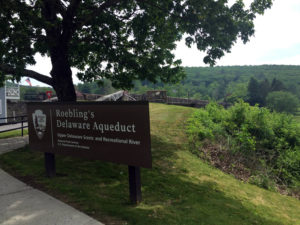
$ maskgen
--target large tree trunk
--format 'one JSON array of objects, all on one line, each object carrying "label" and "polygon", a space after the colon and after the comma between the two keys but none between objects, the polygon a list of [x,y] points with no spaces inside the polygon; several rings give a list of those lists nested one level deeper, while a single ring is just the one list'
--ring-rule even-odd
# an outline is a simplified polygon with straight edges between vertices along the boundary
[{"label": "large tree trunk", "polygon": [[[68,59],[66,56],[66,50],[60,49],[56,50],[55,48],[51,55],[52,69],[50,73],[53,79],[53,85],[52,85],[56,92],[58,99],[58,101],[63,102],[69,102],[76,101],[76,95],[74,85],[72,79],[72,73]],[[52,177],[56,176],[55,155],[54,153],[45,152],[45,160],[46,174],[48,177]]]},{"label": "large tree trunk", "polygon": [[61,51],[53,57],[51,57],[52,65],[52,69],[50,73],[53,79],[53,88],[55,89],[58,99],[58,101],[76,101],[76,95],[74,86],[72,78],[72,72],[67,57],[63,57],[64,53],[63,55]]}]

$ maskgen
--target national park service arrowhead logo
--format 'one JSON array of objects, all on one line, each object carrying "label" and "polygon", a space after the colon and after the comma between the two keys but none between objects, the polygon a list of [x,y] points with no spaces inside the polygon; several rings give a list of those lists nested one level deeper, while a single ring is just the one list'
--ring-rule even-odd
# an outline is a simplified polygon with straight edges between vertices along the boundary
[{"label": "national park service arrowhead logo", "polygon": [[42,110],[34,110],[36,111],[32,114],[33,120],[33,122],[34,128],[38,138],[41,139],[43,138],[45,132],[46,126],[46,116],[43,112]]}]

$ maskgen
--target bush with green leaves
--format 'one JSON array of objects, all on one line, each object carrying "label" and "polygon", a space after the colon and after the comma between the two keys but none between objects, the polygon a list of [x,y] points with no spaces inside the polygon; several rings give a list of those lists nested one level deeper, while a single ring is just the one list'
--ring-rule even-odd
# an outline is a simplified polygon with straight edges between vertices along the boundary
[{"label": "bush with green leaves", "polygon": [[299,101],[297,97],[291,93],[283,91],[276,91],[269,93],[266,100],[267,104],[267,107],[278,112],[296,113],[299,103]]},{"label": "bush with green leaves", "polygon": [[[300,182],[300,130],[298,125],[294,120],[292,116],[283,113],[271,112],[269,109],[256,106],[251,106],[247,103],[240,101],[227,110],[215,103],[211,103],[204,108],[196,110],[188,121],[187,128],[187,132],[190,142],[194,145],[195,149],[201,149],[203,144],[207,142],[214,143],[220,145],[233,156],[237,154],[242,156],[246,166],[251,164],[268,167],[268,176],[272,177],[276,183],[280,184],[291,185],[296,182]],[[252,172],[257,174],[258,167]]]}]

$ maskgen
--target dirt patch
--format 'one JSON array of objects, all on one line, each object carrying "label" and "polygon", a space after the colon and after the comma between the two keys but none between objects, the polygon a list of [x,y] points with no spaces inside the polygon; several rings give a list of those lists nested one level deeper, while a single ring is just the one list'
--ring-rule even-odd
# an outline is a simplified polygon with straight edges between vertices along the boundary
[{"label": "dirt patch", "polygon": [[[204,142],[201,148],[198,148],[197,155],[215,167],[221,170],[226,173],[234,176],[235,178],[245,182],[249,182],[252,176],[256,174],[262,167],[262,165],[256,164],[257,160],[251,160],[251,155],[246,159],[242,154],[230,152],[225,146],[227,146],[223,143],[219,144],[208,142]],[[291,196],[300,200],[300,191],[296,190],[288,189],[287,186],[283,185],[274,184],[274,188],[281,194]]]},{"label": "dirt patch", "polygon": [[234,175],[234,177],[240,180],[244,181],[248,181],[251,175],[251,170],[245,166],[242,156],[241,156],[237,154],[234,155],[222,147],[222,145],[220,144],[205,143],[203,147],[198,150],[202,152],[201,157],[202,158],[210,163],[210,164],[226,173]]}]

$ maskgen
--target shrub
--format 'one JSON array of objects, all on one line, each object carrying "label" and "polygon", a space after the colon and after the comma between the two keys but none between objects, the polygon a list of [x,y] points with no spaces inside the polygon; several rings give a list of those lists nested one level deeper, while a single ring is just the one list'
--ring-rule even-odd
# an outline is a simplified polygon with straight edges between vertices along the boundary
[{"label": "shrub", "polygon": [[267,104],[267,107],[278,112],[296,113],[299,103],[298,98],[294,95],[288,92],[280,91],[276,91],[269,93],[266,100]]},{"label": "shrub", "polygon": [[[277,183],[291,185],[296,182],[300,181],[300,133],[299,128],[292,116],[285,114],[270,111],[269,109],[256,106],[251,106],[247,103],[240,101],[227,110],[215,103],[208,104],[205,109],[200,109],[196,111],[188,121],[187,132],[190,140],[197,149],[203,147],[202,144],[208,140],[219,145],[224,145],[224,140],[228,140],[226,146],[222,146],[234,157],[235,154],[242,155],[245,166],[256,165],[261,165],[256,167],[254,172],[256,178],[266,177],[266,173],[257,174],[258,170],[270,171],[267,174],[268,178],[262,180],[275,179]],[[271,182],[262,182],[265,184]]]}]

